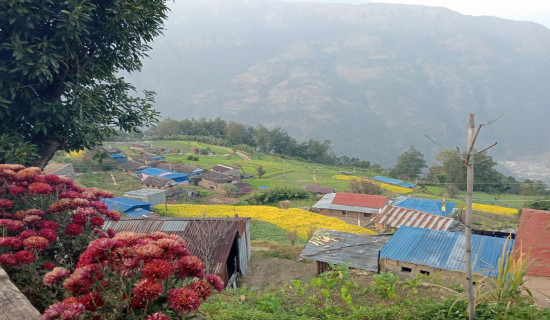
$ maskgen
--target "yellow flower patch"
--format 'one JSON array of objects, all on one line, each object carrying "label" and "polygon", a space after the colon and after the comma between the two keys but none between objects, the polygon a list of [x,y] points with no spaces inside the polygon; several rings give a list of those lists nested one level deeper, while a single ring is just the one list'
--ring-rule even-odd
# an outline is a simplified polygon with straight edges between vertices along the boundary
[{"label": "yellow flower patch", "polygon": [[517,214],[518,210],[513,208],[509,208],[500,206],[489,205],[476,203],[472,203],[472,210],[480,211],[498,214],[509,215]]},{"label": "yellow flower patch", "polygon": [[[364,228],[348,224],[337,218],[330,217],[296,208],[286,209],[286,210],[268,206],[240,206],[238,207],[226,205],[202,205],[181,204],[168,206],[167,214],[171,216],[196,217],[234,217],[236,213],[240,217],[246,217],[271,223],[287,231],[296,231],[301,238],[307,238],[310,228],[323,228],[345,232],[359,234],[374,234],[374,231]],[[164,206],[159,206],[158,209],[163,212],[166,210]]]},{"label": "yellow flower patch", "polygon": [[389,191],[392,192],[400,194],[404,194],[411,193],[413,190],[410,188],[401,187],[389,184],[383,183],[373,180],[365,178],[355,176],[339,175],[334,175],[333,178],[340,180],[350,181],[353,180],[367,180],[372,183],[378,184],[381,188]]}]

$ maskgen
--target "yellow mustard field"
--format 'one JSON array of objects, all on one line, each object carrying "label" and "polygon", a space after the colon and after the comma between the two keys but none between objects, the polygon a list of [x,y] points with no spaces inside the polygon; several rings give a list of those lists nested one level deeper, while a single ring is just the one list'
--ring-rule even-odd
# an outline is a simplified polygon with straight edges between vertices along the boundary
[{"label": "yellow mustard field", "polygon": [[400,194],[407,194],[412,192],[413,190],[409,188],[401,187],[389,184],[379,182],[374,180],[368,179],[363,178],[355,176],[339,175],[334,175],[333,178],[340,180],[350,181],[351,180],[367,180],[373,183],[378,184],[381,188],[389,191],[392,192]]},{"label": "yellow mustard field", "polygon": [[486,212],[498,214],[509,215],[517,214],[518,210],[513,208],[509,208],[500,206],[481,204],[477,203],[472,203],[472,208],[473,210]]},{"label": "yellow mustard field", "polygon": [[159,211],[164,212],[171,216],[192,217],[234,217],[236,213],[240,217],[246,217],[271,223],[276,226],[288,231],[292,231],[296,230],[299,236],[307,239],[310,229],[323,228],[345,232],[359,234],[374,234],[375,232],[371,230],[346,223],[339,219],[322,215],[296,208],[284,209],[268,206],[244,206],[214,205],[201,205],[180,204],[176,205],[170,205],[167,209],[163,206],[158,207]]}]

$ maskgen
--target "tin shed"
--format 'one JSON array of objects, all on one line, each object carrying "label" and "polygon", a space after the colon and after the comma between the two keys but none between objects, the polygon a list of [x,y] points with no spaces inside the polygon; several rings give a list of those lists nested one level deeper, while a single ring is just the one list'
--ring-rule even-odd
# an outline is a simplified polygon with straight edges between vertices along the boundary
[{"label": "tin shed", "polygon": [[130,191],[124,194],[124,196],[131,199],[138,200],[151,203],[152,207],[166,202],[166,192],[165,190],[146,188]]}]

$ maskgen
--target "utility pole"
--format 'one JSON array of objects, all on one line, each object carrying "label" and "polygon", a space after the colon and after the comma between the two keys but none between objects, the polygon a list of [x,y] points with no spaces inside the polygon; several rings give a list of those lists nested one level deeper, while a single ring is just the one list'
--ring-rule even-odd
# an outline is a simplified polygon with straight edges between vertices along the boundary
[{"label": "utility pole", "polygon": [[465,239],[465,254],[466,274],[468,301],[468,309],[469,319],[471,320],[475,319],[474,293],[473,289],[471,247],[471,233],[472,211],[473,189],[473,159],[471,155],[477,134],[479,131],[474,135],[474,114],[469,114],[467,151],[465,157],[463,160],[466,166],[467,172],[467,196],[466,200]]}]

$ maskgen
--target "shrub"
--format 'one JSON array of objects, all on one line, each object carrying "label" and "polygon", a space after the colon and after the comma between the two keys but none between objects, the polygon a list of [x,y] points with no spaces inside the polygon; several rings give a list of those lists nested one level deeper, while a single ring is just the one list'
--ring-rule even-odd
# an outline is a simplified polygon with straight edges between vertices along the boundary
[{"label": "shrub", "polygon": [[58,287],[65,290],[70,296],[52,305],[42,314],[43,320],[58,319],[67,319],[63,313],[70,309],[75,315],[69,319],[176,319],[187,318],[193,315],[203,301],[211,295],[213,290],[222,291],[225,285],[219,276],[211,274],[204,275],[204,264],[198,257],[190,256],[184,239],[176,235],[169,235],[159,232],[148,235],[129,232],[121,232],[110,238],[104,238],[92,241],[79,260],[76,269],[71,273],[62,268],[56,268],[44,276],[44,284],[50,287]]},{"label": "shrub", "polygon": [[312,195],[307,191],[301,188],[289,187],[276,187],[271,189],[265,190],[259,190],[254,192],[247,198],[247,202],[248,202],[254,205],[261,205],[265,204],[274,203],[285,200],[307,199]]},{"label": "shrub", "polygon": [[41,310],[60,297],[60,292],[52,288],[45,287],[41,282],[44,274],[55,267],[72,269],[90,241],[106,235],[100,229],[106,220],[117,220],[121,217],[118,212],[107,208],[100,198],[112,197],[111,193],[92,188],[86,189],[74,185],[72,180],[54,175],[44,175],[40,169],[31,167],[27,168],[19,165],[0,164],[0,227],[1,231],[0,244],[0,262],[14,283],[36,308]]}]

